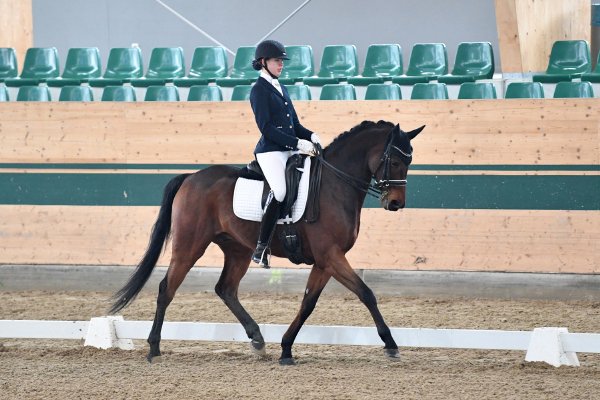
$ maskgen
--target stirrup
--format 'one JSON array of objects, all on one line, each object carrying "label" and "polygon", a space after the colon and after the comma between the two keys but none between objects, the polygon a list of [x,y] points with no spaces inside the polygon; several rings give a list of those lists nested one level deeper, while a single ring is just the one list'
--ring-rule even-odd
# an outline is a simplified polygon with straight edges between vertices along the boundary
[{"label": "stirrup", "polygon": [[252,261],[258,264],[263,268],[270,269],[269,260],[270,256],[269,251],[269,246],[259,243],[257,247],[252,256]]}]

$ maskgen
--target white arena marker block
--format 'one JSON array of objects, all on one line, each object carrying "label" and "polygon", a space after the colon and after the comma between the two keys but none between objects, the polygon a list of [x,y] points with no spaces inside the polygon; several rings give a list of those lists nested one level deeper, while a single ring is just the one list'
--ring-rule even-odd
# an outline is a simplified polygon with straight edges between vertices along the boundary
[{"label": "white arena marker block", "polygon": [[545,327],[543,328],[535,328],[531,335],[530,341],[525,360],[529,362],[542,361],[557,367],[562,365],[573,366],[580,366],[576,352],[568,352],[564,350],[560,335],[564,333],[568,333],[568,329],[563,327]]},{"label": "white arena marker block", "polygon": [[103,349],[113,348],[117,348],[125,350],[134,350],[133,340],[129,339],[121,339],[117,337],[115,327],[114,325],[115,321],[123,321],[123,316],[109,316],[105,317],[92,318],[90,321],[84,344],[84,346],[90,346]]}]

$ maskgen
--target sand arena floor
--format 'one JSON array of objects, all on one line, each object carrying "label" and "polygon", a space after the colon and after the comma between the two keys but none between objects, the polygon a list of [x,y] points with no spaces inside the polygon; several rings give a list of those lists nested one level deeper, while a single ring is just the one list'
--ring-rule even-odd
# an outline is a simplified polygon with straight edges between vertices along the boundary
[{"label": "sand arena floor", "polygon": [[[104,350],[83,347],[81,341],[20,340],[6,339],[0,342],[0,399],[360,399],[585,399],[600,398],[600,354],[579,354],[581,368],[565,367],[556,368],[542,363],[525,363],[525,352],[427,349],[401,348],[401,361],[390,361],[382,356],[382,347],[295,345],[294,350],[298,366],[280,367],[277,362],[280,351],[279,345],[267,344],[267,359],[255,358],[246,343],[162,341],[163,363],[150,364],[145,361],[146,343],[138,340],[134,351]],[[590,302],[481,300],[452,298],[431,300],[399,297],[379,297],[380,308],[390,327],[413,327],[527,330],[542,326],[567,326],[571,332],[600,332],[600,303]],[[94,316],[105,315],[110,292],[29,292],[0,292],[0,319],[88,320]],[[214,293],[179,293],[166,314],[169,321],[194,321],[237,322]],[[372,320],[365,307],[350,294],[345,296],[324,294],[307,323],[314,325],[345,325],[372,326]],[[302,295],[253,294],[241,294],[241,301],[259,323],[290,323],[298,309]],[[152,320],[154,312],[155,295],[143,294],[122,315],[128,320]]]}]

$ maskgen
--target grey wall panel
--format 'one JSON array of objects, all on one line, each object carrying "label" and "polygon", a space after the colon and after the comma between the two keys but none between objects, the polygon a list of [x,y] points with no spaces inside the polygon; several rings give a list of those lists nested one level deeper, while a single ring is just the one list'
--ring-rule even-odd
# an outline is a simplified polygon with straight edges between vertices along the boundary
[{"label": "grey wall panel", "polygon": [[[458,42],[467,41],[490,41],[494,46],[497,68],[499,53],[493,0],[372,0],[366,1],[312,0],[270,37],[288,44],[309,44],[313,46],[317,67],[324,46],[330,44],[356,44],[362,69],[368,44],[381,43],[398,43],[403,47],[406,65],[413,44],[420,42],[445,42],[449,52],[449,60],[452,66]],[[33,0],[34,46],[56,46],[63,61],[70,47],[98,46],[105,61],[110,48],[128,46],[136,42],[141,47],[147,64],[152,47],[179,46],[184,48],[188,67],[195,47],[213,44],[210,40],[186,24],[154,0]],[[301,4],[303,0],[254,1],[238,0],[206,1],[202,0],[162,0],[168,5],[234,51],[241,45],[253,45]]]}]

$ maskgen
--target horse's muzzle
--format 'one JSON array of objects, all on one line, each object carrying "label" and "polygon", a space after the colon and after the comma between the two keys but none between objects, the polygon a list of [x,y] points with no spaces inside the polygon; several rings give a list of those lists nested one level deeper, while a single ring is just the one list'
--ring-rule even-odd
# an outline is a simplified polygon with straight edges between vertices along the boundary
[{"label": "horse's muzzle", "polygon": [[390,201],[386,200],[384,202],[384,207],[386,210],[393,211],[397,211],[405,207],[405,203],[398,200],[394,200]]}]

